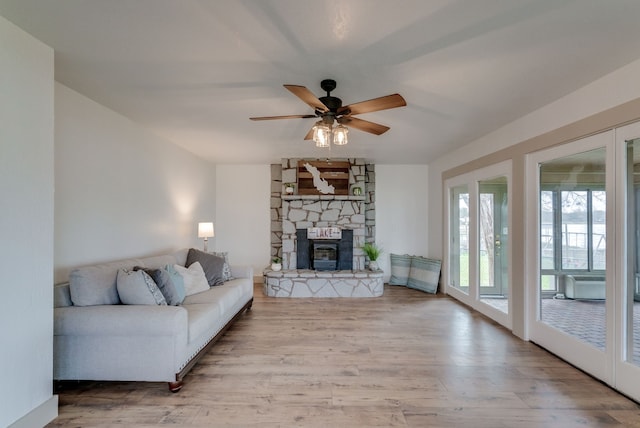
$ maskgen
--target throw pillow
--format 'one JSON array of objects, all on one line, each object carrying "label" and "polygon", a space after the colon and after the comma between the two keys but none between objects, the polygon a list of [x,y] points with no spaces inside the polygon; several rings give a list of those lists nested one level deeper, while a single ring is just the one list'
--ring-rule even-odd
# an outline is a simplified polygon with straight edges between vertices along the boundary
[{"label": "throw pillow", "polygon": [[178,300],[182,303],[186,295],[185,289],[184,280],[181,274],[175,269],[173,264],[169,264],[164,267],[164,270],[167,272],[171,278],[174,286],[176,290],[176,295],[178,296]]},{"label": "throw pillow", "polygon": [[407,286],[411,264],[412,257],[406,254],[404,255],[390,254],[390,268],[391,272],[389,282],[387,282],[391,285],[398,285]]},{"label": "throw pillow", "polygon": [[407,286],[416,289],[429,293],[434,294],[437,292],[438,283],[440,275],[441,261],[417,256],[413,256],[411,260],[411,264]]},{"label": "throw pillow", "polygon": [[231,272],[231,270],[228,257],[228,252],[211,252],[211,254],[224,258],[223,273],[223,279],[225,282],[233,279]]},{"label": "throw pillow", "polygon": [[120,269],[117,275],[117,288],[120,299],[123,304],[132,305],[168,305],[164,297],[154,281],[144,270],[133,271]]},{"label": "throw pillow", "polygon": [[185,297],[184,291],[180,294],[174,282],[172,277],[166,269],[153,269],[136,266],[133,270],[143,270],[151,277],[158,287],[165,298],[168,305],[172,305],[176,306],[181,304]]},{"label": "throw pillow", "polygon": [[205,291],[207,291],[210,287],[208,283],[204,272],[199,262],[195,262],[187,268],[176,264],[172,266],[182,277],[184,282],[185,294],[187,296]]},{"label": "throw pillow", "polygon": [[188,252],[186,263],[187,268],[196,262],[199,262],[203,269],[209,286],[214,286],[224,284],[223,275],[224,258],[192,248]]},{"label": "throw pillow", "polygon": [[117,265],[106,264],[79,268],[71,271],[69,276],[71,300],[75,306],[107,305],[120,303],[116,284],[117,276],[117,271],[122,264]]}]

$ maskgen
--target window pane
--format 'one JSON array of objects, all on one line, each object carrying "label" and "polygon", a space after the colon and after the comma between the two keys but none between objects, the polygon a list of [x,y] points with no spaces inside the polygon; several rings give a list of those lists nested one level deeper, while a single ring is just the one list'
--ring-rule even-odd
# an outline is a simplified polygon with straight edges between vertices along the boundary
[{"label": "window pane", "polygon": [[561,197],[562,231],[561,235],[562,249],[562,270],[585,270],[589,268],[588,259],[588,226],[587,203],[587,191],[561,191]]},{"label": "window pane", "polygon": [[451,190],[450,237],[451,235],[450,250],[450,285],[468,293],[469,281],[469,193],[466,185],[453,188]]},{"label": "window pane", "polygon": [[490,193],[480,193],[480,221],[479,225],[480,231],[479,249],[480,287],[495,287],[494,270],[494,262],[495,258],[494,243],[494,195]]},{"label": "window pane", "polygon": [[481,301],[503,312],[508,314],[509,284],[508,246],[509,242],[508,213],[508,185],[506,177],[497,177],[492,179],[479,181],[479,222],[478,226],[479,236],[478,242],[479,252],[478,256],[480,289]]},{"label": "window pane", "polygon": [[541,291],[555,291],[557,290],[556,283],[556,276],[554,275],[541,275],[540,282],[541,280]]},{"label": "window pane", "polygon": [[604,270],[606,266],[606,195],[605,191],[592,191],[592,234],[593,256],[593,270]]},{"label": "window pane", "polygon": [[541,205],[541,237],[540,235],[541,265],[541,269],[555,269],[554,230],[555,226],[554,215],[554,209],[553,198],[554,192],[548,191],[542,191],[540,203]]}]

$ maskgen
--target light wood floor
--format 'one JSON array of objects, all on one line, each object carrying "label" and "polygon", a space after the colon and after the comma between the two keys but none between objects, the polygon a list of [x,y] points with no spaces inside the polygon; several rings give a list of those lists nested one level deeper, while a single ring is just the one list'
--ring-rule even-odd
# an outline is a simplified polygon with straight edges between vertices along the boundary
[{"label": "light wood floor", "polygon": [[256,286],[253,309],[240,319],[186,378],[182,392],[170,394],[165,383],[97,382],[66,384],[59,392],[59,416],[50,427],[155,427],[159,426],[316,427],[503,427],[640,426],[640,406],[534,345],[520,340],[492,321],[447,297],[436,297],[402,287],[386,286],[384,297],[369,299],[280,299],[264,297],[260,286]]}]

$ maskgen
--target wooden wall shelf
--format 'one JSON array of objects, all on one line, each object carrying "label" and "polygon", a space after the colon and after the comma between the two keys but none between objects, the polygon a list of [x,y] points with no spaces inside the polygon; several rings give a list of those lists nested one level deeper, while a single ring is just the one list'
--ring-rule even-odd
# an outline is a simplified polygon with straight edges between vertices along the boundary
[{"label": "wooden wall shelf", "polygon": [[330,185],[334,186],[335,190],[334,195],[349,195],[349,186],[350,164],[348,161],[334,161],[298,160],[297,177],[297,190],[299,195],[319,195],[321,194],[316,187],[313,181],[313,175],[306,169],[305,164],[309,164],[317,169],[320,173],[320,178],[326,180]]}]

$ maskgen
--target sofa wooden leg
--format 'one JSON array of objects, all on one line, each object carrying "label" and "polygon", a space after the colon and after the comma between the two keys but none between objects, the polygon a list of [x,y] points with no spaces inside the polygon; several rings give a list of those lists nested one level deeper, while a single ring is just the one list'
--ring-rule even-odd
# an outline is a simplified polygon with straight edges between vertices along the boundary
[{"label": "sofa wooden leg", "polygon": [[169,389],[172,393],[176,393],[180,391],[182,389],[183,383],[182,381],[178,381],[174,382],[168,382],[168,385]]}]

